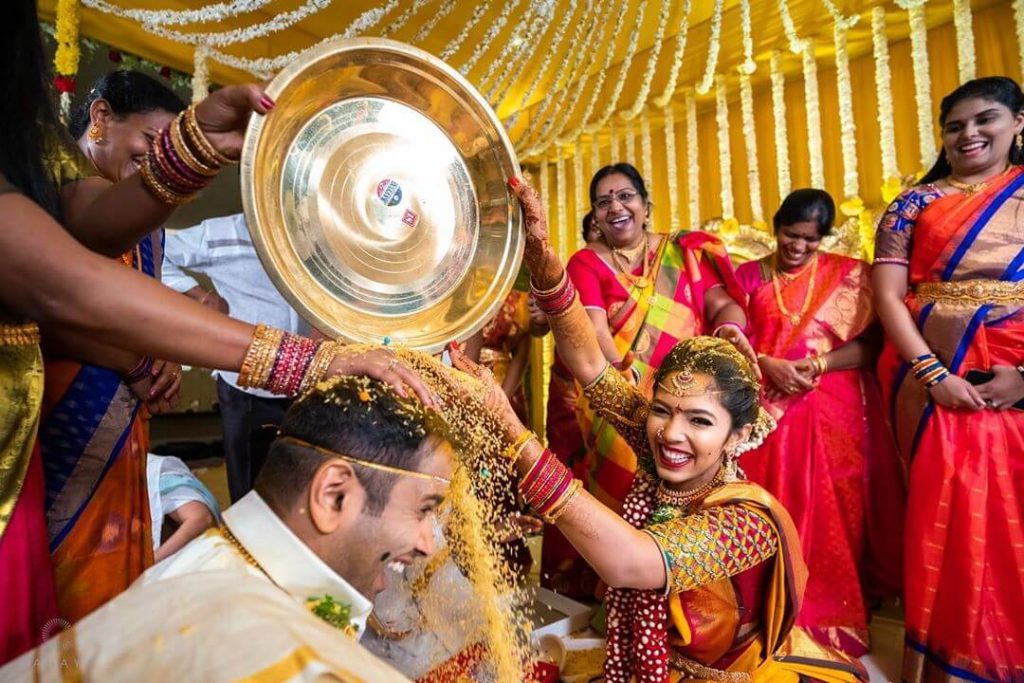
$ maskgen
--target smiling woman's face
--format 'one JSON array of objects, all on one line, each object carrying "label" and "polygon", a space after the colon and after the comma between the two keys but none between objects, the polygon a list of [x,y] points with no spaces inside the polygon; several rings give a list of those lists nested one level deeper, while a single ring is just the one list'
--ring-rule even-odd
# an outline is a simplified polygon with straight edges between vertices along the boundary
[{"label": "smiling woman's face", "polygon": [[[670,488],[691,489],[712,479],[721,465],[724,449],[729,442],[737,438],[733,433],[731,416],[718,398],[717,386],[711,376],[703,374],[670,373],[658,386],[652,402],[647,423],[647,434],[658,475]],[[672,392],[667,387],[679,387],[682,391]]]},{"label": "smiling woman's face", "polygon": [[[612,173],[600,179],[595,189],[594,214],[598,228],[604,236],[609,245],[620,248],[633,246],[641,240],[646,220],[648,215],[646,202],[626,175],[619,173]],[[633,195],[625,202],[620,198],[630,193]]]}]

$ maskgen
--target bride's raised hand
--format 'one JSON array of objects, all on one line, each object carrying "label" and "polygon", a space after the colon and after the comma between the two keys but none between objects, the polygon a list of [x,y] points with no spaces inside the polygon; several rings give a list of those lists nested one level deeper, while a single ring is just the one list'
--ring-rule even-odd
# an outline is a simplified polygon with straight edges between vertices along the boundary
[{"label": "bride's raised hand", "polygon": [[513,177],[508,180],[510,191],[518,200],[524,211],[526,244],[524,254],[527,267],[530,271],[533,283],[538,289],[545,290],[557,286],[564,272],[564,267],[550,246],[546,213],[540,196],[526,181],[520,178]]},{"label": "bride's raised hand", "polygon": [[447,346],[453,366],[481,383],[485,389],[483,400],[483,408],[499,419],[504,432],[503,437],[510,442],[515,441],[526,429],[516,414],[504,390],[491,371],[468,358],[457,343],[453,342]]}]

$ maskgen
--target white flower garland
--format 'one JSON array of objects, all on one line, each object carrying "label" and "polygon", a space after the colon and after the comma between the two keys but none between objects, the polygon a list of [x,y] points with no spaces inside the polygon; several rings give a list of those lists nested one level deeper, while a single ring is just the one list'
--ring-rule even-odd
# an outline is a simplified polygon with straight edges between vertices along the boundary
[{"label": "white flower garland", "polygon": [[749,0],[741,0],[740,6],[741,10],[741,21],[744,62],[738,67],[738,71],[742,74],[753,74],[756,69],[756,63],[753,58],[753,43],[751,23],[751,9]]},{"label": "white flower garland", "polygon": [[[636,133],[634,126],[634,121],[631,120],[626,123],[625,137],[626,161],[635,166],[639,165],[636,155],[636,149],[635,145]],[[640,175],[643,175],[642,170]]]},{"label": "white flower garland", "polygon": [[785,81],[781,66],[781,53],[777,50],[771,53],[770,68],[771,92],[772,96],[775,146],[779,196],[780,200],[786,197],[791,191],[791,173],[788,146],[788,140],[785,97]]},{"label": "white flower garland", "polygon": [[[549,6],[532,3],[525,14],[532,15],[531,20],[519,19],[509,44],[514,47],[506,60],[494,60],[480,83],[481,86],[489,82],[500,64],[502,70],[493,81],[485,97],[495,108],[508,89],[501,89],[502,96],[496,99],[495,95],[511,74],[513,66],[518,66],[516,74],[517,79],[526,65],[530,61],[531,49],[536,43],[538,37],[546,32],[552,25],[550,12],[544,13]],[[525,33],[521,30],[525,25]],[[511,86],[514,81],[508,83]]]},{"label": "white flower garland", "polygon": [[735,218],[734,196],[732,186],[732,173],[729,131],[728,107],[725,77],[720,75],[715,79],[716,93],[716,119],[718,139],[721,186],[721,208],[723,221],[728,221]]},{"label": "white flower garland", "polygon": [[[537,109],[536,115],[532,115],[527,129],[516,144],[518,148],[529,147],[526,156],[533,155],[550,146],[564,127],[574,109],[575,101],[569,106],[558,107],[564,93],[558,90],[557,83],[549,89],[547,97]],[[572,87],[578,69],[581,65],[581,53],[586,53],[588,59],[581,73],[585,76],[596,57],[596,51],[579,49],[583,23],[582,19],[575,23],[575,29],[558,72],[563,77],[562,90]],[[519,105],[505,127],[511,129],[548,70],[553,56],[564,39],[566,26],[574,21],[571,13],[566,13],[556,30],[554,38],[530,84],[524,92]],[[592,12],[593,5],[588,1],[584,8],[584,14],[592,14],[592,20],[588,38],[592,37],[594,29],[598,30],[598,44],[602,41],[607,22],[601,21],[600,15]],[[562,123],[549,137],[548,133],[556,124],[556,119]],[[612,46],[605,46],[606,55],[612,52]],[[518,80],[518,74],[509,83],[509,87]],[[582,128],[578,128],[573,138],[578,137]],[[574,60],[573,69],[568,68],[570,60]],[[553,109],[557,110],[555,114],[549,114]],[[573,9],[575,12],[575,0],[573,0]],[[605,67],[610,62],[606,58]]]},{"label": "white flower garland", "polygon": [[[628,0],[621,0],[615,22],[610,22],[603,20],[603,15],[595,14],[599,28],[599,39],[594,44],[604,46],[604,55],[602,65],[597,73],[594,86],[590,88],[591,96],[579,120],[580,124],[568,132],[563,132],[571,114],[575,107],[563,107],[563,124],[552,133],[552,137],[559,139],[576,137],[586,129],[590,132],[596,132],[587,128],[587,123],[601,93],[604,81],[615,53],[613,41],[604,41],[604,30],[607,25],[621,26],[624,22],[626,12],[629,6]],[[551,143],[546,141],[535,145],[534,149],[542,148]],[[592,61],[596,60],[596,51],[594,51]],[[589,64],[584,73],[589,72]],[[587,81],[581,80],[581,86]]]},{"label": "white flower garland", "polygon": [[413,16],[417,14],[424,6],[434,0],[414,0],[413,4],[409,7],[393,22],[384,27],[380,32],[380,37],[390,37],[403,28]]},{"label": "white flower garland", "polygon": [[608,100],[604,113],[594,122],[585,128],[591,132],[605,126],[615,111],[616,107],[621,96],[624,85],[629,80],[628,76],[632,61],[636,52],[639,36],[646,10],[648,0],[642,0],[635,14],[634,24],[624,58],[619,69],[617,81],[614,86],[612,95]]},{"label": "white flower garland", "polygon": [[649,94],[651,86],[663,45],[663,39],[670,11],[674,0],[662,0],[654,42],[650,50],[644,74],[639,91],[632,105],[619,114],[626,120],[634,119],[642,110]]},{"label": "white flower garland", "polygon": [[807,122],[808,149],[810,164],[811,185],[823,189],[825,185],[822,151],[821,122],[820,115],[819,90],[817,78],[817,67],[812,44],[808,41],[802,54],[802,58]]},{"label": "white flower garland", "polygon": [[[242,28],[221,32],[183,32],[165,28],[159,23],[148,24],[143,22],[143,28],[152,33],[173,41],[195,45],[201,43],[210,46],[222,47],[249,41],[284,30],[320,11],[331,4],[332,0],[307,0],[304,4],[294,10],[274,15],[267,21]],[[102,0],[82,0],[83,4],[106,13],[124,16],[126,11]],[[204,19],[206,23],[212,19]]]},{"label": "white flower garland", "polygon": [[858,159],[856,145],[856,128],[853,109],[853,99],[847,43],[848,25],[839,18],[834,23],[835,56],[840,126],[840,142],[843,164],[843,184],[844,200],[852,200],[859,197]]},{"label": "white flower garland", "polygon": [[439,55],[442,60],[447,62],[459,49],[468,36],[473,27],[477,24],[487,11],[491,3],[491,0],[483,0],[476,8],[471,16],[457,36],[449,42]]},{"label": "white flower garland", "polygon": [[935,146],[935,137],[931,109],[931,87],[929,59],[927,49],[927,28],[925,20],[924,4],[925,0],[896,0],[899,7],[907,11],[910,28],[911,48],[914,74],[915,96],[917,108],[920,166],[922,171],[928,169],[934,161],[936,153]]},{"label": "white flower garland", "polygon": [[652,145],[650,123],[646,110],[640,118],[641,152],[642,164],[641,175],[646,179],[651,179],[653,172]]},{"label": "white flower garland", "polygon": [[723,0],[716,0],[711,21],[707,60],[703,77],[696,87],[696,92],[703,95],[709,92],[714,82],[720,48],[720,39],[723,5]]},{"label": "white flower garland", "polygon": [[690,227],[695,230],[700,224],[700,178],[697,128],[697,119],[696,100],[693,92],[688,92],[686,98],[687,128],[687,164],[689,211]]},{"label": "white flower garland", "polygon": [[194,51],[194,67],[192,81],[192,101],[195,105],[206,98],[209,92],[209,64],[208,62],[209,50],[205,45],[198,45]]},{"label": "white flower garland", "polygon": [[778,8],[783,27],[789,46],[790,51],[795,54],[799,54],[803,52],[807,46],[808,40],[799,38],[796,32],[794,23],[789,10],[787,0],[779,0]]},{"label": "white flower garland", "polygon": [[680,220],[677,212],[674,207],[678,199],[678,174],[675,132],[674,108],[670,103],[663,109],[664,115],[665,154],[666,158],[668,193],[667,202],[667,209],[670,220],[670,233],[675,234],[680,228]]},{"label": "white flower garland", "polygon": [[1018,43],[1019,56],[1018,54],[1020,72],[1024,75],[1024,0],[1014,0],[1013,6],[1016,34]]},{"label": "white flower garland", "polygon": [[440,21],[452,11],[456,4],[453,0],[446,0],[442,2],[440,9],[433,13],[427,21],[423,23],[414,36],[412,40],[413,44],[420,44],[430,34]]},{"label": "white flower garland", "polygon": [[[600,158],[600,140],[597,134],[590,135],[590,171],[588,179],[593,177],[602,166]],[[589,188],[589,179],[588,181],[588,190]]]},{"label": "white flower garland", "polygon": [[622,160],[619,132],[618,127],[613,124],[609,125],[609,130],[611,138],[611,163],[614,164]]},{"label": "white flower garland", "polygon": [[[585,198],[586,194],[584,176],[583,161],[582,138],[577,139],[574,147],[573,160],[574,183],[576,188],[574,206],[577,219],[581,219],[586,211],[586,207]],[[573,230],[569,233],[576,235],[576,244],[578,245],[581,238],[579,231]]]},{"label": "white flower garland", "polygon": [[557,206],[558,231],[560,236],[558,241],[559,253],[562,263],[566,263],[570,254],[568,248],[568,236],[570,232],[566,216],[566,181],[564,151],[556,146],[555,151],[557,156],[556,160]]},{"label": "white flower garland", "polygon": [[897,164],[890,63],[886,31],[886,15],[884,7],[878,6],[872,10],[872,37],[875,72],[876,98],[878,103],[877,116],[880,134],[880,145],[883,187],[882,192],[883,200],[887,203],[893,200],[900,190],[900,176]]},{"label": "white flower garland", "polygon": [[655,107],[664,108],[670,106],[670,102],[675,90],[685,51],[689,26],[689,16],[691,9],[691,0],[684,0],[678,30],[676,36],[676,47],[668,80],[662,93],[653,99]]},{"label": "white flower garland", "polygon": [[[117,10],[118,15],[145,25],[160,26],[215,22],[238,16],[245,13],[260,10],[273,0],[234,0],[230,2],[217,3],[193,10],[155,10],[125,9],[110,7]],[[95,0],[83,0],[83,4],[107,13],[115,13],[99,7],[100,3]]]},{"label": "white flower garland", "polygon": [[975,49],[972,21],[971,9],[969,0],[953,0],[953,13],[957,42],[959,79],[961,83],[974,79],[976,74]]},{"label": "white flower garland", "polygon": [[504,27],[508,20],[511,13],[518,7],[520,0],[505,0],[504,6],[502,11],[489,28],[483,39],[479,42],[470,56],[458,69],[466,77],[480,58],[491,46],[496,37]]},{"label": "white flower garland", "polygon": [[759,168],[752,88],[750,74],[741,70],[740,77],[741,110],[742,114],[743,134],[748,167],[747,175],[752,222],[755,226],[760,227],[764,224],[764,219]]}]

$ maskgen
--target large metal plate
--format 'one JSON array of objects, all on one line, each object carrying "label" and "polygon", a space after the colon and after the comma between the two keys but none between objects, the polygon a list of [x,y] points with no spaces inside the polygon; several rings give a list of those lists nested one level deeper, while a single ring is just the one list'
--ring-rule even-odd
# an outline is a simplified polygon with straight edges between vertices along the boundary
[{"label": "large metal plate", "polygon": [[506,188],[506,179],[519,171],[514,151],[496,115],[481,96],[455,70],[422,50],[384,38],[341,39],[312,49],[275,77],[266,89],[277,105],[267,117],[252,116],[241,159],[242,201],[254,243],[267,272],[285,298],[316,328],[349,341],[380,342],[385,339],[428,352],[438,352],[448,341],[469,337],[493,316],[512,287],[521,263],[523,237],[519,207]]}]

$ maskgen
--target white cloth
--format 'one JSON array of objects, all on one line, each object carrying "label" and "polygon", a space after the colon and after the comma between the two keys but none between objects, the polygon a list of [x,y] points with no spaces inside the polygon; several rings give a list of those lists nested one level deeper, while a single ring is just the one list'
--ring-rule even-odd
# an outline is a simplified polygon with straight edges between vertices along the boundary
[{"label": "white cloth", "polygon": [[212,529],[167,560],[151,568],[125,592],[67,630],[0,669],[0,680],[82,681],[202,681],[212,683],[242,680],[277,681],[332,681],[389,683],[408,680],[339,630],[312,614],[304,604],[308,597],[328,595],[351,606],[352,621],[363,632],[372,604],[308,550],[254,491],[249,493],[223,514],[227,526],[260,567],[253,566],[219,530]]},{"label": "white cloth", "polygon": [[[161,543],[164,518],[188,502],[199,502],[208,508],[215,519],[220,520],[220,511],[212,495],[182,460],[172,456],[162,456],[151,453],[147,454],[147,484],[151,515],[152,536],[154,552],[158,549]],[[167,486],[170,480],[180,482],[189,481],[188,485]],[[206,492],[205,497],[201,490]]]},{"label": "white cloth", "polygon": [[[198,225],[180,230],[167,230],[165,238],[162,281],[166,286],[183,293],[197,286],[198,282],[181,269],[186,269],[209,277],[219,295],[228,302],[231,317],[250,323],[262,323],[294,333],[305,334],[311,329],[284,299],[271,281],[257,255],[243,213],[205,220]],[[280,398],[279,396],[260,390],[239,388],[237,382],[237,373],[216,370],[213,374],[220,377],[233,386],[256,396]]]}]

